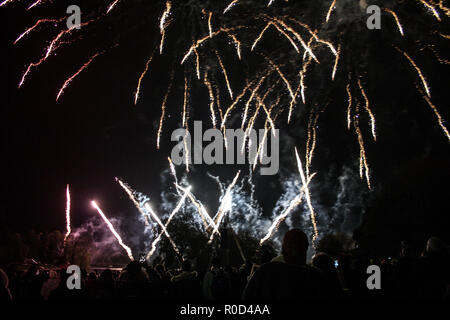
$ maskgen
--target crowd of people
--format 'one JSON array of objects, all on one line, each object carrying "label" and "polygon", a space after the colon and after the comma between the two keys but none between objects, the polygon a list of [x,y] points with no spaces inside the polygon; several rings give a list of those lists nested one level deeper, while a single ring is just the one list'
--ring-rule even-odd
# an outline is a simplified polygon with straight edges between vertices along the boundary
[{"label": "crowd of people", "polygon": [[[81,272],[81,289],[70,289],[67,285],[68,274],[65,268],[44,270],[32,265],[26,270],[20,271],[13,265],[0,269],[0,300],[84,300],[141,299],[175,301],[221,301],[226,300],[263,301],[317,299],[450,299],[450,258],[448,245],[436,238],[429,238],[421,255],[416,257],[407,242],[402,243],[402,249],[398,257],[390,259],[376,260],[363,255],[343,253],[336,258],[322,252],[313,256],[311,263],[307,265],[308,238],[300,229],[292,229],[285,234],[280,255],[273,257],[265,257],[265,261],[256,264],[248,261],[238,268],[223,264],[219,256],[212,257],[210,265],[206,270],[201,271],[189,260],[184,260],[177,269],[167,269],[161,259],[157,259],[151,264],[144,262],[133,261],[120,271],[108,269]],[[381,289],[369,289],[367,282],[369,275],[366,268],[370,265],[378,265],[381,271]]]}]

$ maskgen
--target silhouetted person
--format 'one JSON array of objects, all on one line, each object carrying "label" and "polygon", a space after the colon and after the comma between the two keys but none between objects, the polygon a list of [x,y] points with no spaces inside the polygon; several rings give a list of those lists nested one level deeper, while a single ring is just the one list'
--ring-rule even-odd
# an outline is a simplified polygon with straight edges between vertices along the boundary
[{"label": "silhouetted person", "polygon": [[325,289],[326,298],[334,299],[343,297],[343,292],[338,276],[334,260],[330,256],[322,252],[315,255],[312,260],[312,265],[321,271],[323,279],[323,283],[326,290]]},{"label": "silhouetted person", "polygon": [[411,281],[415,281],[415,298],[428,299],[443,299],[446,294],[447,288],[450,283],[450,260],[446,245],[444,242],[437,238],[431,237],[427,242],[425,251],[420,259],[418,259]]},{"label": "silhouetted person", "polygon": [[148,278],[146,272],[142,268],[138,261],[131,261],[122,272],[119,277],[119,291],[121,298],[133,300],[136,299],[141,299],[149,295],[149,285]]},{"label": "silhouetted person", "polygon": [[282,255],[259,267],[249,281],[244,291],[243,296],[243,300],[258,300],[262,301],[285,300],[295,300],[299,301],[309,299],[314,299],[322,296],[323,290],[322,279],[318,270],[312,267],[306,265],[306,256],[309,243],[306,235],[299,229],[292,229],[285,234],[282,247]]},{"label": "silhouetted person", "polygon": [[224,300],[229,298],[231,293],[231,285],[229,276],[226,272],[221,266],[220,259],[216,257],[212,259],[211,266],[210,270],[207,271],[204,277],[203,284],[203,297],[207,300]]},{"label": "silhouetted person", "polygon": [[192,266],[190,260],[184,260],[182,263],[182,272],[177,275],[172,277],[171,280],[174,286],[174,298],[178,300],[189,298],[189,300],[199,300],[200,296],[200,282],[198,278],[198,273],[192,270]]},{"label": "silhouetted person", "polygon": [[107,300],[108,299],[112,299],[116,297],[116,289],[112,271],[110,269],[107,269],[103,270],[99,277],[97,281],[97,296],[95,296],[99,299]]}]

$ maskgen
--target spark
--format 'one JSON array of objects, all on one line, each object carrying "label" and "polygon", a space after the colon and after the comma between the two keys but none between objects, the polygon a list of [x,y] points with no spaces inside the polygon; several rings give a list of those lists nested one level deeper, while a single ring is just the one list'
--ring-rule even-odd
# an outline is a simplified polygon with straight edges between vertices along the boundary
[{"label": "spark", "polygon": [[157,136],[157,149],[161,148],[160,147],[160,139],[162,131],[165,114],[167,100],[170,93],[173,82],[173,80],[174,74],[172,70],[171,77],[171,78],[168,89],[162,103],[161,108],[161,114],[158,131]]},{"label": "spark", "polygon": [[[38,61],[33,63],[30,63],[26,71],[23,75],[18,87],[20,88],[23,84],[24,83],[26,78],[31,71],[32,68],[38,66],[48,59],[51,53],[58,48],[58,44],[60,40],[63,36],[72,32],[75,28],[70,28],[72,29],[65,30],[60,32],[51,42],[49,46],[46,51],[45,55]],[[94,20],[91,20],[81,24],[80,26],[85,26],[91,23]]]},{"label": "spark", "polygon": [[75,78],[88,67],[95,58],[103,53],[104,52],[97,52],[74,74],[68,79],[66,80],[61,88],[58,93],[56,99],[57,102],[63,93],[67,87],[72,81]]},{"label": "spark", "polygon": [[123,243],[122,239],[115,229],[114,227],[97,204],[95,201],[91,201],[91,205],[95,208],[110,230],[124,250],[126,251],[128,256],[132,261],[134,260],[131,249]]},{"label": "spark", "polygon": [[134,191],[130,189],[127,185],[118,178],[116,177],[115,179],[128,195],[130,200],[131,200],[140,213],[144,216],[145,222],[148,225],[150,223],[148,214],[142,210],[140,203],[137,201],[133,193]]},{"label": "spark", "polygon": [[326,18],[326,20],[327,24],[329,20],[332,13],[335,8],[336,2],[338,0],[333,0],[329,8]]},{"label": "spark", "polygon": [[[360,148],[360,176],[361,180],[363,177],[363,173],[365,170],[365,175],[367,183],[369,189],[371,189],[370,174],[366,153],[364,145],[364,142],[362,133],[359,127],[358,110],[353,122],[354,123],[355,131],[357,135],[358,141]],[[356,107],[357,111],[358,109],[358,104]]]},{"label": "spark", "polygon": [[434,16],[435,16],[438,21],[441,21],[441,19],[438,12],[437,11],[434,6],[430,4],[424,0],[419,0],[427,9],[431,11]]},{"label": "spark", "polygon": [[30,33],[40,25],[44,23],[49,23],[53,22],[54,23],[58,23],[66,19],[65,16],[64,18],[56,19],[41,19],[36,22],[33,26],[29,28],[20,35],[14,42],[14,44],[16,44],[24,37]]},{"label": "spark", "polygon": [[304,186],[304,193],[307,204],[310,211],[311,221],[312,222],[314,231],[313,242],[317,239],[319,235],[317,226],[316,217],[311,201],[310,192],[308,186],[308,182],[305,176],[302,166],[301,160],[299,156],[296,148],[295,147],[295,151],[297,162],[298,168],[303,186]]},{"label": "spark", "polygon": [[183,127],[187,128],[187,110],[188,96],[189,94],[188,89],[189,91],[188,80],[186,75],[185,73],[184,80],[184,95],[183,104],[182,123]]},{"label": "spark", "polygon": [[239,60],[241,60],[242,59],[241,54],[241,43],[234,34],[228,34],[231,38],[235,44],[236,49]]},{"label": "spark", "polygon": [[70,210],[71,212],[71,199],[70,195],[69,184],[67,184],[66,191],[66,231],[67,229],[64,239],[64,243],[70,234],[71,232]]},{"label": "spark", "polygon": [[224,9],[223,14],[227,13],[239,0],[234,0]]},{"label": "spark", "polygon": [[230,81],[229,83],[228,75],[221,58],[218,52],[219,51],[216,51],[216,55],[220,65],[225,79],[229,94],[230,94],[230,98],[233,99],[233,92],[231,88]]},{"label": "spark", "polygon": [[444,126],[444,121],[442,117],[438,111],[435,105],[432,103],[430,98],[424,94],[422,90],[418,87],[417,88],[418,90],[421,94],[424,99],[430,107],[434,112],[437,118],[439,124],[441,128],[445,134],[448,140],[450,140],[450,137],[449,132],[445,125]]},{"label": "spark", "polygon": [[369,101],[369,100],[361,83],[360,79],[358,79],[358,85],[364,98],[365,102],[365,108],[371,119],[371,125],[372,135],[375,141],[376,141],[376,134],[375,130],[376,126],[376,122],[375,117],[370,108]]},{"label": "spark", "polygon": [[251,48],[251,51],[253,51],[257,44],[261,39],[263,35],[270,26],[273,23],[269,21],[265,27],[261,32],[257,38],[255,40]]},{"label": "spark", "polygon": [[279,66],[268,57],[266,55],[262,54],[262,55],[269,63],[278,73],[284,82],[291,96],[292,100],[296,101],[295,100],[295,95],[289,82],[286,77],[281,70]]},{"label": "spark", "polygon": [[107,12],[108,13],[111,11],[120,0],[116,0],[112,3],[110,3],[112,4],[108,7]]},{"label": "spark", "polygon": [[205,72],[204,77],[204,83],[208,90],[210,99],[210,111],[212,123],[214,127],[215,129],[216,127],[216,119],[214,107],[214,94],[212,88],[212,86],[208,78],[207,72]]},{"label": "spark", "polygon": [[337,70],[340,54],[341,49],[341,45],[339,43],[338,49],[335,60],[335,62],[332,74],[332,79],[334,82],[336,72]]},{"label": "spark", "polygon": [[392,15],[395,20],[400,33],[401,33],[402,36],[404,36],[404,33],[403,28],[397,15],[395,12],[389,9],[385,8],[384,10]]},{"label": "spark", "polygon": [[142,72],[140,77],[139,78],[135,95],[135,99],[134,104],[136,105],[139,98],[140,89],[141,87],[141,83],[143,79],[149,68],[149,67],[154,55],[154,51],[148,59],[146,63],[144,71]]},{"label": "spark", "polygon": [[27,9],[27,11],[40,4],[41,4],[42,0],[38,0],[36,1],[30,5]]},{"label": "spark", "polygon": [[431,99],[430,90],[424,76],[423,75],[421,70],[414,61],[408,54],[397,47],[395,47],[397,51],[398,51],[404,55],[409,61],[413,67],[414,67],[418,74],[421,80],[428,97],[430,97]]},{"label": "spark", "polygon": [[209,12],[208,21],[208,26],[210,38],[212,38],[213,31],[212,27],[212,23],[211,22],[213,13],[211,12]]},{"label": "spark", "polygon": [[169,17],[171,9],[171,5],[170,1],[167,1],[166,4],[166,8],[161,17],[160,22],[161,41],[160,44],[160,54],[162,54],[164,44],[165,34],[165,30],[167,26],[167,18]]},{"label": "spark", "polygon": [[352,97],[350,88],[350,84],[347,84],[346,89],[348,96],[347,116],[347,122],[348,130],[350,130],[351,122],[351,113],[352,101]]}]

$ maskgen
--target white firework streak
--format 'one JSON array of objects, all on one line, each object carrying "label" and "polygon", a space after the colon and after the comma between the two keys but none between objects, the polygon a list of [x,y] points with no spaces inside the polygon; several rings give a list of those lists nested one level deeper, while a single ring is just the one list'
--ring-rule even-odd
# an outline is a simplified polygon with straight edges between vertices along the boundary
[{"label": "white firework streak", "polygon": [[[163,229],[156,239],[154,240],[152,244],[152,248],[148,253],[146,257],[147,260],[149,260],[156,250],[156,246],[159,242],[160,241],[163,234],[165,233],[168,226],[177,212],[178,212],[185,201],[186,198],[188,194],[186,191],[183,196],[180,200],[175,208],[170,215],[163,228]],[[190,188],[190,187],[186,188],[189,192]]]},{"label": "white firework streak", "polygon": [[66,194],[66,230],[67,230],[66,234],[64,238],[64,243],[71,232],[70,209],[71,211],[71,202],[69,186],[67,183]]},{"label": "white firework streak", "polygon": [[232,208],[232,194],[231,192],[235,185],[240,174],[239,170],[232,182],[228,187],[223,197],[217,213],[216,218],[215,225],[210,237],[209,243],[211,243],[213,239],[215,234],[218,233],[218,229],[224,217]]},{"label": "white firework streak", "polygon": [[122,239],[115,229],[113,225],[111,223],[107,218],[103,212],[99,207],[95,201],[91,201],[92,206],[95,208],[108,227],[124,250],[126,251],[128,256],[132,261],[134,260],[131,249],[123,243]]}]

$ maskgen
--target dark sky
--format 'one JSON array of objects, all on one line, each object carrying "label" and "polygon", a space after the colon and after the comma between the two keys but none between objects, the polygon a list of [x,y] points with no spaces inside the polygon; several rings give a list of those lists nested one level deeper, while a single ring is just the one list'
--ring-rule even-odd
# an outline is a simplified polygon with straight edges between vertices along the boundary
[{"label": "dark sky", "polygon": [[[82,39],[61,49],[31,75],[22,88],[16,88],[22,74],[29,62],[38,59],[53,31],[47,27],[17,45],[12,45],[15,38],[40,15],[49,12],[42,9],[26,14],[22,7],[12,7],[0,10],[0,26],[3,57],[1,65],[1,74],[4,81],[2,99],[3,112],[4,170],[5,189],[0,222],[18,230],[34,227],[41,230],[64,229],[65,186],[70,183],[72,194],[72,208],[74,224],[79,225],[93,213],[88,201],[98,198],[104,210],[112,215],[132,209],[129,201],[113,179],[121,176],[136,189],[154,197],[159,197],[162,171],[167,169],[167,158],[170,148],[168,133],[163,138],[163,148],[158,152],[155,147],[156,133],[160,112],[160,106],[170,74],[170,66],[160,61],[152,70],[152,76],[144,81],[142,98],[137,106],[133,106],[133,97],[138,77],[160,32],[154,28],[145,42],[147,30],[136,23],[133,31],[120,38],[120,45],[100,57],[83,73],[73,81],[58,103],[54,102],[56,94],[64,81],[100,47],[110,48],[115,42],[112,33],[123,24],[128,27],[133,24],[124,17],[116,25],[92,35],[92,39]],[[441,189],[439,176],[448,177],[448,142],[437,123],[434,114],[415,90],[413,82],[418,80],[405,62],[396,55],[373,49],[366,72],[369,78],[367,88],[377,112],[378,143],[368,142],[367,147],[377,196],[384,198],[383,190],[391,180],[399,180],[409,184],[414,183],[416,175],[430,177],[428,189]],[[345,92],[335,90],[329,106],[320,121],[320,142],[324,147],[320,148],[316,157],[316,170],[329,173],[332,167],[340,168],[346,161],[353,168],[357,168],[358,149],[353,132],[345,131]],[[432,88],[433,98],[445,120],[449,118],[448,67],[423,58],[421,62]],[[304,117],[300,116],[293,125],[281,128],[285,134],[292,137],[297,145],[303,145],[304,134],[300,134],[297,126]],[[371,45],[374,49],[384,36],[376,32]],[[65,6],[53,6],[52,13],[63,14]],[[230,179],[235,171],[220,169],[226,179]],[[193,100],[193,105],[204,105],[205,96]],[[169,104],[180,106],[180,98],[169,98]],[[208,189],[205,184],[204,198],[215,192]],[[173,90],[180,96],[180,86],[175,86]],[[425,186],[417,184],[416,192]],[[448,58],[448,49],[442,53]],[[180,116],[177,110],[172,116]],[[333,190],[321,190],[324,194]],[[103,37],[111,40],[102,42]],[[239,76],[232,80],[240,81]],[[208,119],[201,115],[197,118]]]}]

